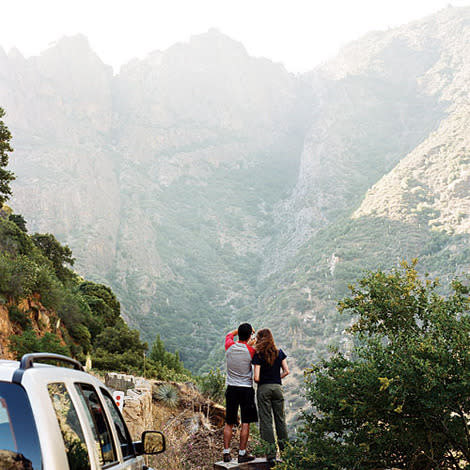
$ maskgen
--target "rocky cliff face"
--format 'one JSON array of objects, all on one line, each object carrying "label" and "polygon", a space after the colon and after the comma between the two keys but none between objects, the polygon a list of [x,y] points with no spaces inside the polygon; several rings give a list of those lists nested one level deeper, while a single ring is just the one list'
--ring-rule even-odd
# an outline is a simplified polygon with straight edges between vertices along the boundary
[{"label": "rocky cliff face", "polygon": [[17,210],[25,214],[32,230],[42,232],[55,232],[61,239],[66,240],[83,256],[83,262],[96,272],[110,270],[115,252],[116,235],[119,224],[119,196],[117,176],[111,148],[107,141],[112,119],[111,94],[112,71],[91,50],[86,39],[79,36],[74,38],[64,38],[40,56],[26,60],[16,54],[0,57],[0,101],[3,107],[8,110],[8,124],[14,135],[13,142],[15,149],[12,165],[21,183],[14,186]]},{"label": "rocky cliff face", "polygon": [[420,256],[424,268],[448,277],[468,268],[465,246],[468,229],[468,107],[470,10],[449,8],[433,16],[393,30],[373,33],[345,47],[335,60],[301,77],[294,77],[278,64],[248,56],[243,46],[214,30],[126,65],[115,77],[93,52],[84,37],[64,38],[39,57],[24,60],[18,52],[0,53],[0,105],[8,111],[6,122],[14,134],[12,166],[17,175],[12,203],[16,211],[24,214],[32,231],[52,232],[71,246],[79,262],[78,269],[92,279],[110,284],[121,299],[126,317],[150,342],[159,332],[170,349],[180,349],[185,364],[197,370],[221,358],[220,333],[245,318],[274,328],[280,342],[293,350],[300,366],[307,364],[331,337],[340,342],[345,320],[335,317],[335,302],[364,268],[391,267],[401,258]]},{"label": "rocky cliff face", "polygon": [[11,317],[10,311],[17,311],[19,316],[29,323],[29,327],[35,332],[37,336],[41,337],[46,333],[53,333],[63,342],[62,332],[59,328],[60,323],[56,312],[47,309],[41,304],[38,294],[24,299],[17,304],[10,301],[8,302],[1,297],[0,298],[0,355],[1,359],[16,359],[15,355],[10,346],[10,336],[15,335],[20,335],[24,332],[20,324]]},{"label": "rocky cliff face", "polygon": [[274,272],[279,268],[279,261],[293,255],[319,229],[350,213],[359,206],[366,191],[441,125],[449,110],[445,95],[452,100],[460,100],[452,90],[465,89],[465,84],[456,85],[442,76],[450,54],[457,71],[456,81],[461,79],[469,48],[464,46],[468,32],[465,19],[469,12],[451,8],[433,17],[384,33],[373,33],[345,47],[336,59],[306,76],[316,100],[310,126],[305,137],[298,181],[290,198],[280,204],[277,220],[283,235],[278,239],[273,262]]},{"label": "rocky cliff face", "polygon": [[[435,131],[426,136],[422,143],[411,151],[395,168],[384,176],[367,193],[361,205],[355,213],[356,217],[371,215],[405,221],[413,224],[423,221],[436,230],[448,233],[468,234],[470,229],[468,217],[470,206],[469,194],[470,182],[470,141],[467,127],[470,120],[470,108],[468,100],[468,75],[470,71],[468,64],[470,57],[468,19],[458,16],[452,9],[447,12],[447,24],[434,24],[435,34],[446,53],[440,54],[434,62],[419,78],[421,88],[441,104],[444,114],[437,124]],[[453,34],[449,34],[449,27]]]}]

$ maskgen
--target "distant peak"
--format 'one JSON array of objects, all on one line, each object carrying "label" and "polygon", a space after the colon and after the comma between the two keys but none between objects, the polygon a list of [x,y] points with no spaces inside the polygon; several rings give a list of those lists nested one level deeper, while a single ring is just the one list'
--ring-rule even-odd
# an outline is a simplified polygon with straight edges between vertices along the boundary
[{"label": "distant peak", "polygon": [[203,40],[208,39],[212,40],[216,39],[221,40],[225,40],[229,42],[236,43],[240,43],[237,41],[225,34],[223,32],[216,28],[211,28],[206,32],[205,32],[198,34],[192,35],[190,39],[191,42],[195,40]]},{"label": "distant peak", "polygon": [[9,59],[18,60],[25,60],[24,56],[23,55],[18,48],[14,47],[12,47],[9,52],[8,55]]},{"label": "distant peak", "polygon": [[85,50],[91,50],[91,47],[89,43],[88,39],[85,35],[81,34],[77,34],[70,36],[63,36],[58,40],[50,44],[51,47],[68,47],[72,46],[76,49]]},{"label": "distant peak", "polygon": [[60,61],[65,60],[76,64],[85,59],[89,65],[92,62],[99,66],[105,65],[101,59],[92,48],[87,37],[81,34],[70,36],[64,36],[54,42],[49,44],[49,48],[41,54],[42,58],[55,61],[60,67]]},{"label": "distant peak", "polygon": [[217,28],[212,27],[212,28],[209,29],[206,34],[223,35],[223,33]]},{"label": "distant peak", "polygon": [[206,32],[191,36],[190,39],[189,44],[195,46],[215,46],[215,45],[229,48],[233,50],[237,50],[244,55],[248,54],[247,53],[245,47],[242,43],[236,40],[225,34],[216,28],[211,28]]}]

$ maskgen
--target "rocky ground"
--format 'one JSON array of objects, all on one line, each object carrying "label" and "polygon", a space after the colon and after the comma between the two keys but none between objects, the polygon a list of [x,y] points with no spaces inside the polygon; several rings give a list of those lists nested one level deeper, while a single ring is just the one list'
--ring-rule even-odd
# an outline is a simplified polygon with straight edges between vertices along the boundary
[{"label": "rocky ground", "polygon": [[[171,406],[156,399],[156,392],[160,386],[167,383],[159,381],[152,381],[119,374],[110,374],[106,379],[106,384],[111,388],[118,383],[124,389],[127,382],[130,387],[126,392],[123,411],[123,415],[127,423],[133,439],[138,440],[144,430],[159,430],[164,433],[166,440],[166,450],[163,454],[153,457],[146,457],[148,465],[169,470],[212,470],[215,462],[221,460],[223,445],[223,430],[225,415],[225,408],[202,395],[192,383],[181,384],[177,383],[170,383],[178,392],[178,402],[176,406]],[[235,454],[239,437],[238,430],[235,430],[233,440],[233,453]],[[121,378],[117,382],[116,377]]]}]

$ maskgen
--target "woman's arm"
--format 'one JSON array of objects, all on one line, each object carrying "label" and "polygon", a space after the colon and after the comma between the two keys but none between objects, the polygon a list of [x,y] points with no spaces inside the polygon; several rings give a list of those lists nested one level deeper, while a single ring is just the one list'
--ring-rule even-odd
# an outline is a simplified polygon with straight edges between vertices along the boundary
[{"label": "woman's arm", "polygon": [[254,381],[258,383],[260,379],[260,365],[256,364],[255,366],[254,364]]},{"label": "woman's arm", "polygon": [[281,379],[289,375],[289,369],[287,364],[287,360],[285,359],[283,359],[281,363],[281,367],[282,371],[280,378],[281,376]]}]

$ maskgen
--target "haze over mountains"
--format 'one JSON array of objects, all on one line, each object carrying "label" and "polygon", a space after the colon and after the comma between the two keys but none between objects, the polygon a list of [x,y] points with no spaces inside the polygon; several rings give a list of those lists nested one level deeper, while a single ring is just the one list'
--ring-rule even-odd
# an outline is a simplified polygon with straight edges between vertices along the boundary
[{"label": "haze over mountains", "polygon": [[242,320],[273,328],[279,342],[303,368],[331,341],[344,341],[341,332],[349,319],[337,317],[335,301],[347,293],[347,284],[360,277],[364,269],[391,268],[402,259],[420,258],[419,269],[439,276],[445,281],[470,268],[469,234],[470,230],[470,8],[448,8],[435,15],[387,32],[374,32],[345,47],[334,60],[300,77],[288,73],[281,65],[248,56],[243,46],[215,30],[126,65],[117,76],[99,59],[82,36],[63,38],[39,57],[24,59],[18,52],[0,53],[0,105],[7,111],[6,123],[14,135],[11,167],[17,174],[11,206],[26,217],[30,231],[51,232],[73,249],[79,271],[90,278],[110,285],[120,298],[126,318],[151,342],[159,332],[170,349],[179,349],[186,366],[203,371],[221,357],[222,334]]}]

